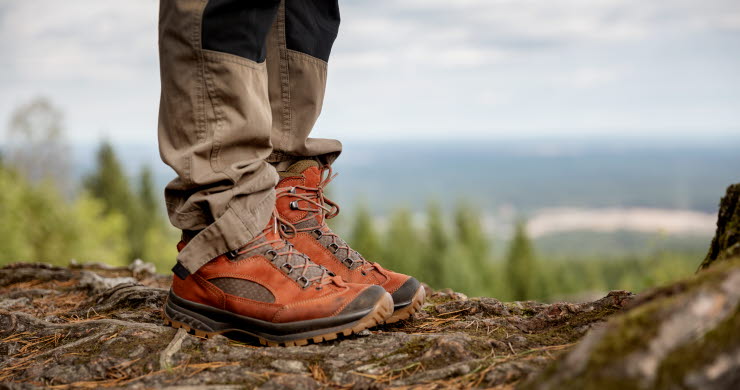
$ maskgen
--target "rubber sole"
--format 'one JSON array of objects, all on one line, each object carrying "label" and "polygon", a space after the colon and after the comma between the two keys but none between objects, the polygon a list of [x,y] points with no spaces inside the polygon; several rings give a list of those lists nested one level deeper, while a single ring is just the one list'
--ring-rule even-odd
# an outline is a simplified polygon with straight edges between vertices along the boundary
[{"label": "rubber sole", "polygon": [[[333,340],[341,336],[347,336],[375,326],[384,322],[393,312],[393,300],[389,294],[385,294],[366,315],[356,320],[343,324],[322,329],[318,329],[290,334],[271,335],[244,327],[234,327],[229,324],[215,323],[199,313],[183,307],[173,302],[177,298],[173,299],[168,298],[162,315],[165,325],[185,329],[188,333],[201,338],[208,338],[217,335],[223,335],[229,337],[234,333],[247,335],[258,339],[260,344],[268,346],[299,346],[306,345],[311,342],[318,343],[324,341]],[[216,329],[216,324],[222,325]]]},{"label": "rubber sole", "polygon": [[426,297],[426,293],[424,287],[420,286],[414,295],[410,303],[402,308],[396,309],[393,313],[385,322],[387,324],[395,323],[396,322],[407,319],[412,315],[420,310],[424,303]]}]

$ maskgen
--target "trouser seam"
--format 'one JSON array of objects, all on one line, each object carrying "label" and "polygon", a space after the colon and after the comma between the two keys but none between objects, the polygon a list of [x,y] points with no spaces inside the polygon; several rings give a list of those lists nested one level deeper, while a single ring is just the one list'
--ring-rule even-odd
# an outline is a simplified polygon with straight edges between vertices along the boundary
[{"label": "trouser seam", "polygon": [[207,138],[207,126],[204,91],[205,77],[205,65],[202,50],[201,30],[203,13],[208,0],[201,0],[200,11],[195,13],[194,17],[193,29],[191,39],[191,43],[194,47],[197,54],[197,63],[198,69],[196,72],[198,79],[195,84],[196,86],[196,109],[194,114],[196,123],[196,137],[198,142],[205,142]]},{"label": "trouser seam", "polygon": [[282,149],[286,147],[291,133],[292,127],[291,107],[289,63],[286,40],[286,17],[285,0],[282,0],[278,10],[278,15],[276,20],[278,53],[280,74],[282,110],[282,133],[280,137],[280,144],[275,147]]}]

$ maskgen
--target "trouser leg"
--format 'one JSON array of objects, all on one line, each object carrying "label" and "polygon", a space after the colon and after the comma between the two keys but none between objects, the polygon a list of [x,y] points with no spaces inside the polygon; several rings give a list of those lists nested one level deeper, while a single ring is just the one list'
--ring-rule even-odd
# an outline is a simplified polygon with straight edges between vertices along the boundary
[{"label": "trouser leg", "polygon": [[315,158],[324,163],[332,163],[341,151],[341,142],[331,139],[308,138],[310,133],[321,111],[327,81],[327,63],[332,46],[337,34],[340,20],[337,0],[282,0],[275,21],[268,37],[267,50],[267,67],[270,103],[272,111],[272,136],[273,152],[267,160],[279,167],[301,158]]},{"label": "trouser leg", "polygon": [[260,233],[269,220],[274,204],[274,187],[277,182],[276,170],[265,161],[272,153],[271,138],[272,115],[268,94],[268,75],[265,62],[266,51],[265,40],[278,10],[279,0],[244,1],[240,0],[160,0],[159,40],[161,79],[161,97],[158,132],[161,158],[179,175],[164,190],[170,220],[175,227],[185,230],[201,230],[178,255],[178,267],[193,272],[214,257],[242,246]]}]

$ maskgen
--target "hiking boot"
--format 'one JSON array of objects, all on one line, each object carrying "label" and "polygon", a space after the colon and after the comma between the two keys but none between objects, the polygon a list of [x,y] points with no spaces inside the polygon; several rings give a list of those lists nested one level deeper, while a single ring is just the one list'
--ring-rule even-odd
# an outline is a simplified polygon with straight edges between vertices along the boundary
[{"label": "hiking boot", "polygon": [[317,162],[312,160],[303,160],[291,165],[285,172],[279,172],[281,179],[277,187],[280,191],[277,197],[277,210],[282,219],[290,223],[290,229],[295,231],[294,235],[288,239],[297,249],[309,256],[312,260],[348,282],[382,286],[392,296],[394,303],[394,313],[385,323],[392,323],[408,318],[422,307],[425,297],[425,291],[418,280],[409,276],[387,270],[377,263],[365,259],[327,226],[326,220],[335,217],[339,211],[339,207],[325,196],[324,189],[334,177],[329,166],[321,168]]},{"label": "hiking boot", "polygon": [[[274,216],[268,228],[241,249],[219,256],[202,266],[197,272],[184,278],[175,275],[163,312],[164,322],[176,328],[183,328],[200,338],[234,332],[241,332],[258,338],[261,344],[273,346],[281,345],[290,346],[335,339],[341,334],[349,335],[377,325],[389,317],[393,311],[393,299],[382,287],[345,283],[341,278],[332,276],[328,270],[312,262],[283,238]],[[187,245],[187,237],[177,245],[180,251]]]}]

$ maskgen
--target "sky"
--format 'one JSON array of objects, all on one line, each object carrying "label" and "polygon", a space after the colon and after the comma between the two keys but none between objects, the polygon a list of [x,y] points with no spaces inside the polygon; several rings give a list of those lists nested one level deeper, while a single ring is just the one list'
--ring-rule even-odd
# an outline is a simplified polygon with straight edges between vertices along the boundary
[{"label": "sky", "polygon": [[[374,140],[453,140],[534,137],[650,136],[667,138],[711,133],[719,136],[740,134],[740,0],[341,0],[342,24],[329,64],[329,80],[324,110],[313,135],[351,141]],[[94,143],[103,138],[118,142],[155,144],[159,88],[157,49],[157,0],[0,0],[0,126],[5,127],[14,108],[37,96],[48,96],[64,113],[68,136],[73,142]]]}]

